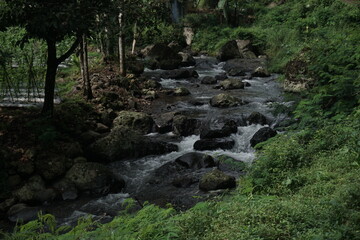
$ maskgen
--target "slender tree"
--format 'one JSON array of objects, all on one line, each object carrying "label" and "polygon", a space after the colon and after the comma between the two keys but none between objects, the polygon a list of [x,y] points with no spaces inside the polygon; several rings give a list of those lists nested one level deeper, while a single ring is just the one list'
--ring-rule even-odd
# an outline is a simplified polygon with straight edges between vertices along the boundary
[{"label": "slender tree", "polygon": [[[7,26],[20,26],[26,29],[29,37],[33,37],[45,40],[47,47],[47,68],[45,80],[45,94],[44,103],[42,111],[45,114],[52,114],[54,105],[54,95],[56,74],[59,64],[69,58],[82,40],[82,35],[87,32],[92,27],[95,22],[97,13],[102,11],[107,5],[107,1],[101,0],[64,0],[60,1],[56,0],[2,0],[0,5],[1,9],[0,16],[0,30]],[[74,37],[73,42],[66,52],[58,54],[57,44],[67,37]]]}]

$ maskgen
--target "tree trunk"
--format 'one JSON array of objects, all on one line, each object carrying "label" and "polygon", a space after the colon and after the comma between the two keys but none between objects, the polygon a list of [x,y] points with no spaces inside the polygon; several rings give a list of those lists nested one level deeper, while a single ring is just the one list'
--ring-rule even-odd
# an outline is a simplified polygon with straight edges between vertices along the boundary
[{"label": "tree trunk", "polygon": [[83,94],[85,97],[86,93],[86,76],[85,72],[84,55],[84,45],[82,40],[80,43],[80,49],[79,53],[80,59],[80,69],[83,85]]},{"label": "tree trunk", "polygon": [[119,44],[119,72],[121,76],[126,76],[125,61],[125,46],[124,41],[123,24],[123,16],[122,12],[120,12],[118,17],[119,23]]},{"label": "tree trunk", "polygon": [[88,53],[87,42],[87,38],[85,34],[82,37],[83,52],[84,56],[83,55],[84,61],[84,72],[86,88],[86,94],[85,94],[88,100],[93,98],[93,96],[91,86],[89,71],[88,60]]},{"label": "tree trunk", "polygon": [[57,59],[56,56],[56,41],[52,40],[47,40],[47,45],[48,49],[47,50],[48,54],[47,63],[47,67],[45,83],[45,93],[44,104],[42,109],[42,113],[47,115],[51,115],[53,114],[54,104],[54,98],[55,84],[56,74],[57,68],[59,64]]},{"label": "tree trunk", "polygon": [[135,22],[133,32],[133,38],[132,49],[131,53],[134,54],[135,52],[136,43],[138,35],[137,32],[137,22]]}]

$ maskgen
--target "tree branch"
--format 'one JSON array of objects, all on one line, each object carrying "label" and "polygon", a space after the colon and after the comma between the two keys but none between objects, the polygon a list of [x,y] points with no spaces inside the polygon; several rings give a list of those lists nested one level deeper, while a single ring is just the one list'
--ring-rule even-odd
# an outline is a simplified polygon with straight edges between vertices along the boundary
[{"label": "tree branch", "polygon": [[63,55],[58,58],[57,59],[57,63],[59,64],[64,61],[69,57],[71,56],[71,55],[75,50],[78,46],[81,40],[81,36],[77,36],[76,40],[74,42],[67,52],[63,54]]}]

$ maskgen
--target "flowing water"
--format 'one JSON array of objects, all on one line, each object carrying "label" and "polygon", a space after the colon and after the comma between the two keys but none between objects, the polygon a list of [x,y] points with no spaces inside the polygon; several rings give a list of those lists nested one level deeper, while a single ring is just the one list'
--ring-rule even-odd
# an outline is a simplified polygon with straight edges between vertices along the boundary
[{"label": "flowing water", "polygon": [[[162,88],[169,88],[184,87],[190,90],[191,95],[182,97],[168,97],[155,100],[152,105],[147,111],[152,114],[154,118],[160,114],[171,111],[179,111],[188,116],[199,119],[203,123],[209,124],[213,127],[221,126],[224,119],[233,119],[240,123],[237,132],[229,137],[235,141],[235,146],[229,150],[203,151],[213,156],[224,155],[229,156],[236,160],[251,163],[254,158],[254,150],[250,145],[250,138],[263,126],[254,124],[249,126],[244,119],[253,112],[259,112],[266,116],[270,127],[275,127],[287,117],[283,114],[275,118],[271,113],[271,108],[273,103],[282,103],[282,91],[279,85],[276,81],[276,74],[266,78],[258,78],[242,77],[243,81],[251,84],[243,89],[225,91],[228,93],[241,99],[247,103],[245,105],[224,109],[214,108],[209,105],[209,101],[213,96],[223,92],[222,90],[214,89],[214,85],[208,85],[200,84],[201,78],[205,76],[213,76],[224,73],[223,67],[224,63],[217,63],[215,59],[201,56],[196,59],[199,64],[194,69],[200,74],[198,79],[185,80],[161,79]],[[111,216],[118,210],[121,209],[121,203],[128,197],[136,196],[141,191],[141,187],[146,183],[153,172],[161,166],[189,152],[194,152],[193,145],[200,137],[196,135],[181,138],[177,137],[172,133],[160,134],[151,132],[150,137],[165,140],[177,144],[179,148],[178,152],[174,152],[160,156],[150,156],[134,160],[116,162],[111,164],[111,169],[125,180],[127,185],[124,193],[116,194],[111,194],[101,198],[74,204],[71,209],[76,210],[70,216],[62,218],[61,222],[69,224],[74,222],[78,217],[87,213],[96,216],[101,216],[105,213]],[[204,104],[200,106],[195,106],[189,102],[195,100]],[[147,74],[158,73],[162,70],[147,70]]]}]

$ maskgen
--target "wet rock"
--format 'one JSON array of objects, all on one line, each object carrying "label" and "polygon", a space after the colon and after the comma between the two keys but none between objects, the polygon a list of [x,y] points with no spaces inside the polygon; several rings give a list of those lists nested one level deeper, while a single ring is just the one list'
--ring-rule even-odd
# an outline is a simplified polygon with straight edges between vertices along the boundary
[{"label": "wet rock", "polygon": [[186,96],[191,94],[189,90],[183,87],[178,87],[180,88],[176,88],[173,93],[174,96]]},{"label": "wet rock", "polygon": [[194,134],[199,126],[199,121],[196,119],[189,118],[183,115],[178,115],[173,118],[173,131],[176,135],[183,136],[189,136]]},{"label": "wet rock", "polygon": [[202,78],[201,83],[204,84],[216,84],[217,82],[217,81],[214,77],[208,76],[206,76]]},{"label": "wet rock", "polygon": [[181,52],[179,52],[179,56],[180,54],[182,58],[181,66],[184,67],[194,66],[196,63],[195,59],[190,55],[192,54]]},{"label": "wet rock", "polygon": [[213,107],[217,107],[222,108],[238,106],[238,105],[242,104],[242,101],[239,99],[231,95],[222,93],[215,96],[210,100],[210,105]]},{"label": "wet rock", "polygon": [[203,151],[206,150],[211,150],[222,149],[224,150],[233,148],[235,144],[235,141],[231,139],[228,138],[224,139],[218,138],[214,138],[212,139],[201,139],[195,142],[194,147],[195,150]]},{"label": "wet rock", "polygon": [[166,71],[161,74],[161,78],[176,79],[183,79],[192,78],[196,78],[199,76],[197,72],[193,69],[174,69],[176,70]]},{"label": "wet rock", "polygon": [[45,184],[43,180],[40,176],[36,175],[36,176],[31,177],[25,185],[19,189],[13,192],[13,196],[17,198],[20,202],[34,202],[38,199],[36,199],[36,194],[45,190]]},{"label": "wet rock", "polygon": [[223,74],[219,74],[215,76],[215,78],[216,80],[220,81],[224,80],[229,78],[228,77],[226,73],[221,73]]},{"label": "wet rock", "polygon": [[43,153],[38,155],[35,163],[36,167],[36,171],[47,180],[52,180],[63,175],[65,173],[66,169],[66,165],[67,159],[65,156],[52,153]]},{"label": "wet rock", "polygon": [[199,184],[199,188],[202,190],[206,191],[222,189],[235,188],[236,184],[235,177],[227,175],[219,170],[218,169],[214,169],[214,170],[204,175],[201,179]]},{"label": "wet rock", "polygon": [[221,88],[224,90],[241,89],[244,89],[245,85],[241,80],[235,79],[226,79],[228,80],[221,81],[220,84]]},{"label": "wet rock", "polygon": [[250,142],[252,147],[253,147],[257,144],[261,142],[263,142],[267,140],[272,137],[276,136],[277,134],[277,132],[271,128],[269,127],[265,127],[260,129],[254,134],[255,135],[251,138]]},{"label": "wet rock", "polygon": [[183,49],[183,47],[179,42],[173,41],[169,43],[168,46],[169,47],[175,52],[178,53]]},{"label": "wet rock", "polygon": [[177,112],[170,112],[159,115],[155,120],[156,130],[156,131],[162,134],[165,133],[170,132],[172,131],[173,119],[176,113]]},{"label": "wet rock", "polygon": [[187,153],[176,159],[175,158],[175,163],[176,163],[186,168],[191,169],[199,169],[204,168],[215,167],[216,165],[215,160],[210,155],[199,153],[193,152],[191,153]]},{"label": "wet rock", "polygon": [[265,66],[266,60],[264,59],[232,59],[227,61],[223,67],[223,69],[227,72],[231,71],[231,69],[235,69],[240,70],[244,72],[253,72],[254,70],[260,66]]},{"label": "wet rock", "polygon": [[38,213],[40,210],[39,208],[35,207],[29,207],[28,205],[21,203],[19,204],[17,204],[11,207],[7,213],[8,217],[8,219],[12,222],[21,222],[26,223],[33,220],[37,219]]},{"label": "wet rock", "polygon": [[194,106],[201,106],[206,104],[207,103],[194,99],[193,99],[189,101],[190,104]]},{"label": "wet rock", "polygon": [[227,121],[221,129],[212,129],[208,126],[203,127],[200,131],[200,138],[203,139],[221,138],[230,136],[232,134],[237,132],[237,125],[235,121],[229,120],[231,121]]},{"label": "wet rock", "polygon": [[251,77],[269,77],[270,75],[268,71],[263,67],[259,67],[257,68],[256,68],[254,72],[251,75]]},{"label": "wet rock", "polygon": [[246,74],[243,70],[235,68],[230,69],[228,72],[227,72],[229,76],[245,76]]},{"label": "wet rock", "polygon": [[152,117],[147,114],[141,112],[125,111],[121,111],[115,119],[114,118],[113,125],[115,127],[127,127],[134,130],[139,132],[140,133],[145,134],[150,133],[153,127],[154,122],[152,118]]},{"label": "wet rock", "polygon": [[124,159],[134,158],[141,157],[149,155],[157,155],[166,153],[174,151],[177,151],[177,146],[173,144],[168,143],[152,139],[144,136],[138,132],[126,127],[115,127],[110,133],[110,134],[103,138],[98,140],[89,147],[87,152],[88,158],[94,161],[107,162],[118,161]]},{"label": "wet rock", "polygon": [[56,197],[57,195],[54,189],[47,188],[49,189],[44,189],[43,191],[39,191],[35,193],[34,198],[36,200],[42,203],[49,202],[49,201],[53,201]]},{"label": "wet rock", "polygon": [[53,187],[58,193],[60,193],[63,200],[74,200],[78,198],[78,192],[75,183],[66,178],[64,178],[54,184]]},{"label": "wet rock", "polygon": [[267,124],[267,120],[265,116],[258,112],[253,112],[247,117],[247,121],[248,121],[250,125],[253,124],[258,124],[265,125]]},{"label": "wet rock", "polygon": [[109,193],[111,188],[115,185],[120,189],[125,186],[125,181],[123,180],[118,181],[110,171],[107,167],[101,164],[92,162],[85,163],[78,163],[73,166],[66,174],[65,178],[70,181],[74,183],[77,189],[81,191],[89,191],[95,194],[104,194]]},{"label": "wet rock", "polygon": [[245,84],[245,87],[250,87],[252,85],[248,82],[246,81],[242,82]]},{"label": "wet rock", "polygon": [[216,63],[215,61],[211,61],[210,59],[198,59],[197,64],[196,62],[195,68],[201,70],[209,70],[213,68]]}]

